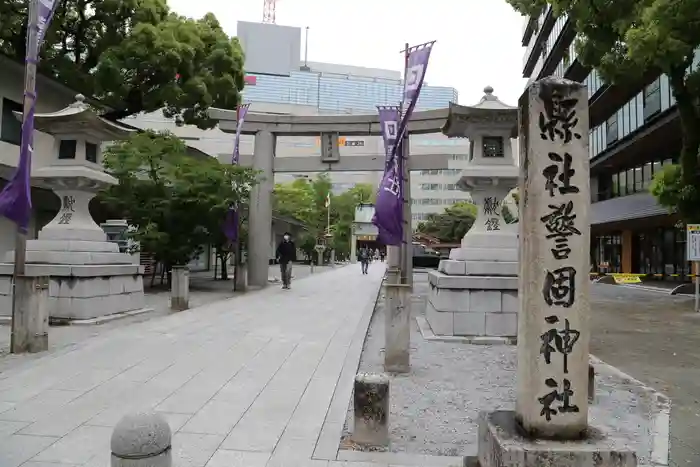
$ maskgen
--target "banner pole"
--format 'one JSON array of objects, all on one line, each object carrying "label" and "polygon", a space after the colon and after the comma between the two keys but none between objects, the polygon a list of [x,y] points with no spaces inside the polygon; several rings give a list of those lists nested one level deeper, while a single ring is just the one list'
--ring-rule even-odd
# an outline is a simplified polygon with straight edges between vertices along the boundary
[{"label": "banner pole", "polygon": [[[26,44],[25,76],[24,83],[23,116],[22,124],[24,127],[33,115],[32,110],[35,104],[35,90],[36,72],[38,57],[38,0],[30,0],[28,4],[28,22]],[[26,289],[17,287],[18,279],[26,274],[26,250],[27,234],[26,227],[18,224],[16,233],[14,258],[13,277],[11,343],[10,342],[11,353],[17,353],[21,351],[16,334],[20,325],[18,305],[18,294]],[[31,159],[27,168],[31,181]],[[23,132],[23,137],[30,137],[30,145],[32,135]],[[22,302],[27,303],[26,297]],[[31,147],[28,154],[31,155]]]},{"label": "banner pole", "polygon": [[695,305],[694,307],[696,312],[700,312],[700,261],[695,261],[695,275],[694,279],[695,287]]}]

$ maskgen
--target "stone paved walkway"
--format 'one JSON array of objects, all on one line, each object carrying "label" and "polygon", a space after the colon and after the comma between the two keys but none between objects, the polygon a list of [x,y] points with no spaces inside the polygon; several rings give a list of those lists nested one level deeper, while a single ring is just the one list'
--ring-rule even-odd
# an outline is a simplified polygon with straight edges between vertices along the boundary
[{"label": "stone paved walkway", "polygon": [[321,435],[322,427],[352,343],[365,334],[358,327],[366,326],[379,288],[384,268],[374,267],[366,277],[360,274],[359,268],[347,267],[294,282],[292,291],[270,288],[169,316],[109,330],[94,337],[16,365],[0,375],[0,467],[109,467],[109,441],[113,425],[127,412],[154,409],[165,414],[174,432],[173,447],[176,467],[289,467],[343,465],[335,462],[310,460],[318,444],[325,451],[339,439]]},{"label": "stone paved walkway", "polygon": [[[163,317],[172,314],[170,307],[170,291],[159,289],[146,289],[145,301],[146,307],[154,310],[150,312],[103,323],[99,325],[65,326],[51,326],[49,332],[49,345],[52,352],[67,347],[72,346],[82,341],[99,335],[116,328],[122,328],[133,324]],[[213,280],[212,272],[194,272],[190,278],[190,307],[193,308],[238,296],[239,294],[233,291],[232,281]],[[3,372],[14,367],[18,360],[22,361],[27,360],[27,355],[20,358],[10,354],[10,324],[1,324],[0,329],[0,379]],[[295,279],[301,279],[310,275],[310,268],[305,265],[295,265],[294,270]],[[318,266],[314,268],[316,274],[324,273],[332,269]],[[279,276],[277,267],[270,267],[270,277]],[[28,358],[40,358],[40,354]]]}]

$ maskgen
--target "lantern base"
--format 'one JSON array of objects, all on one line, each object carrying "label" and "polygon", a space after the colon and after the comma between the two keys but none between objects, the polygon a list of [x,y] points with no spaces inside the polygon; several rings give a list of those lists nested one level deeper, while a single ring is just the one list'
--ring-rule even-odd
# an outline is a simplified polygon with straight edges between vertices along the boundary
[{"label": "lantern base", "polygon": [[597,467],[638,467],[637,455],[633,450],[613,447],[616,443],[599,430],[589,427],[584,438],[572,441],[561,441],[527,438],[520,432],[514,411],[496,411],[489,413],[482,413],[479,422],[479,436],[478,455],[480,467],[535,467],[558,466]]}]

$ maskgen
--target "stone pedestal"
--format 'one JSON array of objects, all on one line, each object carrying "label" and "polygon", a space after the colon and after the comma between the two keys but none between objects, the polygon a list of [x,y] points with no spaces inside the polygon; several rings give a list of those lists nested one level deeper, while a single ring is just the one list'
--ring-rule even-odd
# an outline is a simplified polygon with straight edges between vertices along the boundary
[{"label": "stone pedestal", "polygon": [[172,310],[177,311],[187,310],[189,307],[189,271],[187,267],[177,267],[173,267],[171,271],[171,302],[170,306]]},{"label": "stone pedestal", "polygon": [[[85,166],[50,166],[35,170],[34,177],[43,187],[51,188],[61,201],[61,208],[55,218],[39,232],[38,239],[27,241],[26,261],[28,276],[48,276],[48,309],[50,317],[73,320],[82,320],[144,309],[143,283],[142,279],[143,269],[139,264],[134,264],[131,255],[121,252],[117,243],[107,241],[106,233],[92,220],[89,211],[89,203],[100,187],[115,183],[113,177],[93,168]],[[11,299],[3,293],[11,279],[14,250],[5,255],[5,264],[0,264],[0,303]],[[9,316],[9,308],[0,307],[0,315]]]},{"label": "stone pedestal", "polygon": [[[49,282],[47,277],[34,277],[20,276],[16,278],[15,289],[17,296],[14,317],[11,328],[11,353],[34,353],[48,350],[48,294]],[[12,308],[11,294],[10,299],[4,304]]]},{"label": "stone pedestal", "polygon": [[367,446],[389,446],[390,381],[386,375],[378,374],[358,374],[355,379],[354,386],[354,425],[352,439],[356,443]]},{"label": "stone pedestal", "polygon": [[482,413],[479,422],[479,438],[478,455],[480,467],[637,467],[637,457],[635,452],[630,450],[611,450],[610,442],[603,433],[593,427],[589,428],[588,435],[585,439],[563,443],[558,441],[534,440],[522,437],[514,411],[497,411],[489,413]]},{"label": "stone pedestal", "polygon": [[[120,252],[118,244],[106,240],[106,234],[92,219],[89,212],[89,202],[95,195],[98,188],[114,182],[112,177],[93,168],[79,166],[51,167],[36,169],[34,177],[43,186],[52,188],[61,201],[61,208],[55,218],[39,232],[38,239],[27,241],[26,261],[28,276],[48,276],[48,310],[50,317],[71,320],[84,320],[143,309],[144,303],[142,274],[144,269],[133,261],[131,255]],[[11,281],[14,250],[5,255],[5,264],[0,264],[0,303],[12,300],[5,292]],[[0,315],[9,316],[9,309],[0,305]]]},{"label": "stone pedestal", "polygon": [[506,183],[494,186],[474,186],[472,194],[478,213],[473,226],[462,241],[462,246],[451,251],[449,260],[442,260],[437,271],[430,271],[429,276],[430,287],[426,309],[426,318],[435,335],[455,336],[513,338],[517,335],[518,291],[518,240],[516,226],[505,224],[501,214],[502,200],[515,182],[513,173],[518,171],[515,166],[510,166]]}]

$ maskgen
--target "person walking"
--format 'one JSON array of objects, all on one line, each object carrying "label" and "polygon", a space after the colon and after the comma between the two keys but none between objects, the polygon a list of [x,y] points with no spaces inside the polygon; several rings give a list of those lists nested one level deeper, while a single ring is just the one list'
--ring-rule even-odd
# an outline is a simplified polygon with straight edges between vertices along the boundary
[{"label": "person walking", "polygon": [[292,264],[296,259],[296,247],[291,237],[291,234],[287,232],[283,235],[283,239],[279,244],[276,251],[276,256],[280,266],[282,285],[282,289],[290,289],[292,274]]},{"label": "person walking", "polygon": [[358,258],[360,262],[361,266],[362,274],[368,274],[368,267],[370,259],[370,254],[369,250],[365,247],[362,247],[358,253]]}]

